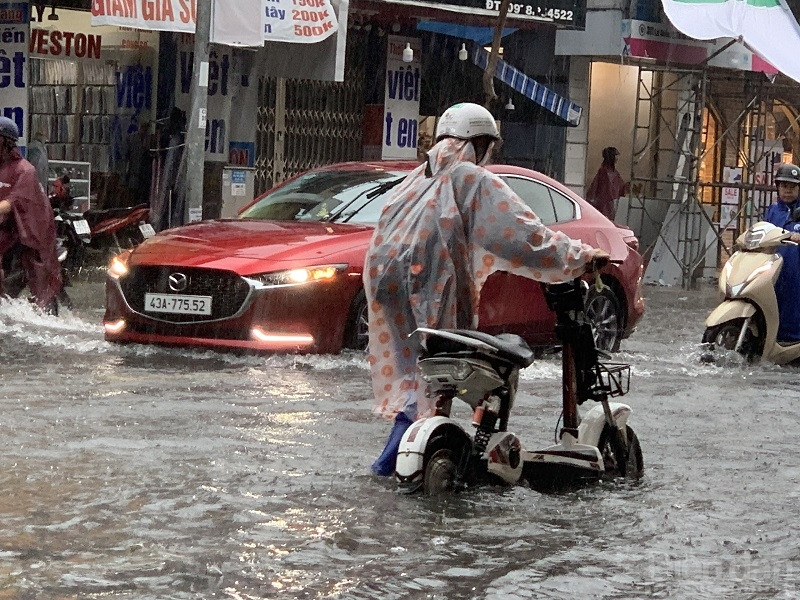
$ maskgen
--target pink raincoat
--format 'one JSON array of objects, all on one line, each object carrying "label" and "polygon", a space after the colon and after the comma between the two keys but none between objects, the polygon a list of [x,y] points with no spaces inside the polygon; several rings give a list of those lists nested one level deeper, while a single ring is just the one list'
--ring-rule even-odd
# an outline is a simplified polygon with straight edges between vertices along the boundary
[{"label": "pink raincoat", "polygon": [[[61,271],[56,252],[56,241],[55,224],[51,205],[39,181],[34,167],[16,151],[11,159],[0,165],[0,200],[8,200],[12,207],[12,212],[0,218],[0,257],[18,242],[25,247],[22,254],[22,264],[28,280],[28,286],[38,305],[44,307],[50,305],[61,289]],[[2,293],[2,269],[0,269],[0,293]]]},{"label": "pink raincoat", "polygon": [[496,271],[504,271],[546,282],[569,281],[584,272],[586,264],[595,253],[593,248],[546,228],[530,209],[500,178],[475,164],[475,153],[471,142],[446,137],[430,150],[427,161],[414,170],[398,188],[384,209],[367,254],[364,276],[364,284],[369,305],[369,357],[377,412],[391,418],[402,410],[412,419],[430,415],[433,408],[431,400],[424,397],[424,382],[418,379],[416,345],[407,336],[419,326],[438,328],[477,328],[478,308],[481,289],[489,275]]}]

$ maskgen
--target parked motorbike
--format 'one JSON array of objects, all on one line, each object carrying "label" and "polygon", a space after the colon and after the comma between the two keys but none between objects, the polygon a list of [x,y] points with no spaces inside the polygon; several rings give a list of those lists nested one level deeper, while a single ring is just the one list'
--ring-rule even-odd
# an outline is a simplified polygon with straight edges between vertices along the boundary
[{"label": "parked motorbike", "polygon": [[776,251],[782,244],[795,244],[789,240],[792,233],[767,222],[756,222],[736,240],[736,250],[726,263],[719,276],[719,289],[725,295],[722,303],[713,310],[706,319],[703,342],[708,344],[709,355],[704,359],[713,361],[713,353],[717,347],[735,351],[751,361],[761,358],[780,365],[800,359],[800,342],[789,343],[777,341],[779,319],[778,306],[775,291],[775,283],[783,265],[783,259]]},{"label": "parked motorbike", "polygon": [[[548,305],[557,315],[556,333],[562,345],[562,426],[555,444],[536,451],[525,450],[518,437],[507,428],[516,393],[519,370],[532,364],[535,355],[522,338],[512,334],[491,335],[471,330],[419,328],[413,334],[420,342],[419,368],[430,397],[435,398],[436,415],[418,420],[410,426],[402,438],[397,458],[396,477],[400,490],[437,495],[483,483],[526,484],[534,489],[545,492],[569,489],[606,476],[639,477],[643,470],[643,459],[638,437],[627,423],[631,410],[628,405],[608,401],[613,397],[624,395],[629,390],[630,366],[622,363],[601,363],[592,328],[584,313],[586,284],[578,279],[571,282],[544,286]],[[456,398],[470,406],[475,433],[471,436],[451,415],[452,403]],[[588,400],[599,403],[580,417],[577,407]]]},{"label": "parked motorbike", "polygon": [[96,250],[101,250],[109,254],[116,254],[124,250],[135,246],[155,234],[153,227],[147,221],[149,214],[149,207],[146,203],[132,207],[114,208],[98,210],[89,210],[83,213],[83,216],[90,226],[91,242],[91,247]]},{"label": "parked motorbike", "polygon": [[54,217],[56,224],[56,235],[60,253],[65,252],[64,256],[61,260],[63,276],[68,277],[79,272],[84,265],[87,249],[91,241],[91,230],[88,223],[81,213],[56,210]]}]

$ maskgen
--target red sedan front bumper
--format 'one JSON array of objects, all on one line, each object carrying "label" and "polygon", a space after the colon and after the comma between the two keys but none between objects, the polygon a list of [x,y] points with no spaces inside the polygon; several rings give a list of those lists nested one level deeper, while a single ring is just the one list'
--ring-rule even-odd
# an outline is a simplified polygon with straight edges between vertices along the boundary
[{"label": "red sedan front bumper", "polygon": [[138,300],[131,298],[132,291],[125,292],[118,279],[108,276],[106,284],[105,340],[118,343],[137,343],[189,347],[200,347],[307,353],[337,353],[341,350],[350,307],[360,285],[360,277],[347,273],[333,281],[315,282],[306,285],[270,288],[252,288],[236,313],[229,317],[188,322],[175,322],[175,317],[159,313],[151,313],[133,308],[132,304],[143,305]]}]

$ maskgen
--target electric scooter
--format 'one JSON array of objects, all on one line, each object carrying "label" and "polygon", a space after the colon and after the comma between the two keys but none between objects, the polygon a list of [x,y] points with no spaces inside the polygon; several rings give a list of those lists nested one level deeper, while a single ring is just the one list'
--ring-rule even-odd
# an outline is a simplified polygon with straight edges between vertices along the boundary
[{"label": "electric scooter", "polygon": [[[796,243],[789,241],[792,233],[767,222],[756,222],[736,240],[736,250],[726,263],[719,276],[719,289],[724,295],[723,302],[711,312],[705,322],[706,328],[702,339],[711,353],[718,347],[735,351],[751,361],[761,358],[779,365],[790,363],[800,359],[800,341],[790,343],[777,341],[779,317],[775,285],[783,264],[783,259],[775,250],[782,245]],[[713,353],[703,359],[713,361]]]},{"label": "electric scooter", "polygon": [[[567,283],[545,285],[545,295],[549,306],[557,315],[556,334],[562,345],[562,426],[555,444],[536,451],[525,450],[518,437],[507,429],[516,392],[519,370],[532,364],[535,354],[521,337],[511,334],[491,335],[471,330],[419,328],[413,334],[420,343],[419,368],[429,396],[435,399],[436,415],[415,421],[406,431],[401,441],[397,458],[396,477],[400,491],[438,495],[484,483],[523,485],[545,492],[567,490],[607,476],[640,477],[644,468],[639,440],[627,423],[631,410],[627,404],[609,402],[609,398],[624,395],[629,390],[630,366],[622,363],[601,363],[591,325],[584,315],[584,296],[589,286],[579,278]],[[450,416],[453,401],[456,397],[472,409],[473,436]],[[588,400],[599,403],[580,417],[577,407]]]}]

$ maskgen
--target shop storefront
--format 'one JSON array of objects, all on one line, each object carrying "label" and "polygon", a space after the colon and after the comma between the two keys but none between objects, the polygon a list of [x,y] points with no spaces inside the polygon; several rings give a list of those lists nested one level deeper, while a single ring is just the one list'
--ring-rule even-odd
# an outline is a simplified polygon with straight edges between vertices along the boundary
[{"label": "shop storefront", "polygon": [[158,34],[115,27],[92,27],[89,12],[60,9],[51,13],[55,18],[42,18],[34,14],[30,26],[30,39],[28,47],[28,106],[29,139],[39,139],[46,144],[51,165],[51,177],[66,175],[70,177],[73,196],[80,199],[80,208],[108,207],[148,201],[146,174],[149,170],[146,137],[153,127],[157,76]]},{"label": "shop storefront", "polygon": [[[563,36],[556,51],[570,56],[576,81],[581,70],[591,99],[585,138],[576,141],[575,148],[585,148],[583,165],[576,161],[572,182],[578,192],[599,166],[602,148],[615,145],[622,152],[616,167],[630,183],[630,195],[620,200],[616,220],[632,227],[639,237],[643,253],[650,259],[645,281],[688,286],[701,277],[713,277],[730,250],[732,241],[774,199],[773,170],[781,161],[793,159],[798,145],[797,93],[800,86],[741,44],[732,39],[698,40],[679,34],[667,22],[625,18],[620,11],[614,15],[588,15],[595,28],[592,36]],[[603,38],[604,44],[588,43]]]}]

